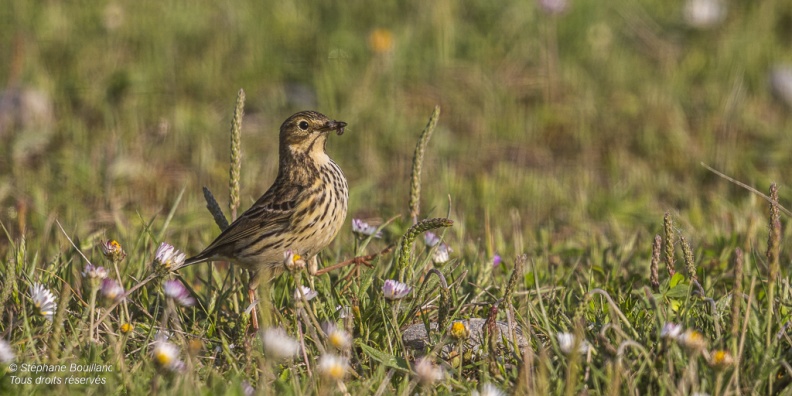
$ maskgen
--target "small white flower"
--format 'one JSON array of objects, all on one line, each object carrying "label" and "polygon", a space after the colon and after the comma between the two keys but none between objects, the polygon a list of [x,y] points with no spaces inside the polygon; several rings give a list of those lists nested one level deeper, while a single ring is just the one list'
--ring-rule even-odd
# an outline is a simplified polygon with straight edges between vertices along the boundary
[{"label": "small white flower", "polygon": [[683,329],[682,325],[677,324],[670,322],[666,322],[663,327],[660,334],[661,338],[668,339],[674,339],[678,337],[682,333]]},{"label": "small white flower", "polygon": [[398,300],[403,298],[413,290],[406,284],[395,280],[387,279],[382,288],[385,298],[391,300]]},{"label": "small white flower", "polygon": [[92,279],[102,280],[106,278],[108,274],[106,269],[101,266],[95,266],[89,263],[84,267],[84,271],[82,273],[83,277],[87,278]]},{"label": "small white flower", "polygon": [[773,68],[770,75],[770,84],[772,91],[776,97],[784,101],[787,106],[792,107],[792,66],[786,65],[781,65]]},{"label": "small white flower", "polygon": [[317,366],[318,372],[324,377],[333,380],[341,380],[345,377],[348,367],[348,359],[332,354],[325,354],[320,359]]},{"label": "small white flower", "polygon": [[340,305],[336,307],[336,311],[338,314],[339,319],[344,319],[350,316],[351,316],[351,307],[347,306],[342,306]]},{"label": "small white flower", "polygon": [[0,339],[0,363],[8,364],[14,361],[15,355],[9,343],[2,339]]},{"label": "small white flower", "polygon": [[294,299],[300,302],[304,296],[306,301],[309,301],[318,295],[318,292],[312,290],[308,287],[304,286],[299,286],[299,288],[295,290],[294,295]]},{"label": "small white flower", "polygon": [[442,381],[445,375],[445,371],[439,366],[433,364],[431,360],[425,357],[417,360],[414,366],[414,369],[419,382],[425,385],[430,386],[436,382]]},{"label": "small white flower", "polygon": [[252,396],[256,394],[256,390],[255,389],[247,380],[243,380],[241,384],[242,389],[243,393],[244,396]]},{"label": "small white flower", "polygon": [[[578,341],[575,336],[571,333],[562,332],[557,334],[557,338],[559,343],[559,346],[562,352],[568,355],[575,351],[581,354],[587,353],[590,347],[590,346],[586,340],[582,340]],[[576,351],[574,348],[577,346]]]},{"label": "small white flower", "polygon": [[194,305],[196,301],[190,294],[186,287],[180,281],[176,280],[168,280],[163,283],[163,289],[165,296],[171,298],[183,306],[190,306]]},{"label": "small white flower", "polygon": [[299,342],[288,335],[283,328],[277,327],[267,329],[262,332],[263,347],[267,356],[277,359],[285,359],[290,358],[298,354],[300,349],[300,345]]},{"label": "small white flower", "polygon": [[167,341],[163,340],[157,340],[152,351],[152,357],[154,361],[160,368],[173,372],[181,370],[184,367],[184,363],[178,359],[179,352],[179,348]]},{"label": "small white flower", "polygon": [[696,330],[687,329],[680,335],[676,337],[677,342],[684,347],[689,349],[693,351],[701,351],[708,347],[708,341],[702,333]]},{"label": "small white flower", "polygon": [[435,234],[431,232],[426,232],[424,236],[424,240],[426,245],[430,247],[432,247],[440,243],[441,241],[439,237]]},{"label": "small white flower", "polygon": [[704,29],[712,27],[718,24],[724,20],[726,15],[726,6],[722,0],[688,0],[685,5],[684,10],[684,17],[686,22],[692,27],[700,29]]},{"label": "small white flower", "polygon": [[54,315],[57,308],[57,305],[55,296],[41,284],[34,283],[30,290],[31,298],[36,309],[37,314],[44,317],[49,320],[52,321]]},{"label": "small white flower", "polygon": [[372,236],[376,238],[382,238],[382,232],[378,231],[378,227],[372,226],[360,219],[352,219],[352,229],[353,233],[354,233],[366,236]]},{"label": "small white flower", "polygon": [[124,298],[124,289],[118,282],[113,279],[109,278],[105,278],[102,282],[101,288],[101,292],[104,297],[111,301],[116,301]]},{"label": "small white flower", "polygon": [[183,265],[186,255],[168,243],[162,242],[155,254],[154,262],[157,267],[166,269],[171,271],[175,271]]},{"label": "small white flower", "polygon": [[562,13],[566,10],[568,5],[566,0],[538,0],[538,3],[541,9],[548,14],[558,14]]},{"label": "small white flower", "polygon": [[481,386],[480,392],[475,390],[471,392],[471,396],[506,396],[506,393],[504,392],[496,386],[490,383],[486,383]]},{"label": "small white flower", "polygon": [[442,264],[448,261],[450,257],[450,252],[454,251],[445,243],[441,243],[435,250],[433,254],[432,259],[435,264]]},{"label": "small white flower", "polygon": [[292,271],[299,270],[305,268],[306,264],[304,258],[300,255],[295,253],[291,250],[284,251],[284,265],[288,271]]},{"label": "small white flower", "polygon": [[328,343],[341,352],[350,348],[352,344],[352,338],[349,333],[338,327],[332,323],[328,323],[324,326],[324,330],[327,337]]}]

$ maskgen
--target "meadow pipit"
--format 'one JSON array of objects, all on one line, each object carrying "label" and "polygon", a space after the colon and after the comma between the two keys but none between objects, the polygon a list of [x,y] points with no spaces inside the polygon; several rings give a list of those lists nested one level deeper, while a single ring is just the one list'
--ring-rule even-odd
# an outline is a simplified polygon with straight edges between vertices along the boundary
[{"label": "meadow pipit", "polygon": [[[326,153],[326,142],[329,133],[335,131],[339,136],[344,132],[345,122],[331,120],[324,115],[313,111],[303,111],[290,116],[280,127],[279,144],[279,168],[277,177],[271,187],[246,211],[223,231],[203,252],[186,260],[185,266],[212,260],[229,261],[251,271],[251,279],[249,285],[249,297],[254,301],[254,291],[262,279],[266,281],[279,274],[284,268],[284,254],[289,251],[310,261],[335,238],[346,217],[348,197],[348,185],[341,169]],[[254,328],[259,327],[254,315]]]}]

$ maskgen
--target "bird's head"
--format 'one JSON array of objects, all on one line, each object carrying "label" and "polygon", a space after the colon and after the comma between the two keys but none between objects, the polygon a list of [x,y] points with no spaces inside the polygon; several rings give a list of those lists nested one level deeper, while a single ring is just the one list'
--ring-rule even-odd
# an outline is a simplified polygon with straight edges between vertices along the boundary
[{"label": "bird's head", "polygon": [[325,154],[325,146],[328,134],[334,131],[339,135],[343,134],[346,123],[342,121],[338,121],[332,120],[320,113],[313,111],[303,111],[295,114],[290,117],[284,122],[280,128],[280,144],[281,150],[285,150],[293,156],[306,155],[313,157]]}]

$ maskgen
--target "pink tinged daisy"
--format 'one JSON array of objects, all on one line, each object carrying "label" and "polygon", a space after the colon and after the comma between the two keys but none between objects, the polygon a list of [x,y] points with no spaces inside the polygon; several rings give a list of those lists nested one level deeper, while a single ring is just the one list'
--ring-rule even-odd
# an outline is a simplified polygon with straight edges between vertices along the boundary
[{"label": "pink tinged daisy", "polygon": [[405,297],[410,293],[412,289],[406,284],[398,281],[389,279],[390,280],[386,280],[382,288],[385,298],[391,300],[397,300],[401,299]]},{"label": "pink tinged daisy", "polygon": [[378,227],[373,226],[360,219],[352,219],[352,229],[353,233],[358,234],[364,236],[372,236],[375,238],[382,238],[382,232],[378,231]]},{"label": "pink tinged daisy", "polygon": [[432,247],[433,247],[441,242],[440,238],[435,234],[431,232],[426,232],[424,235],[424,241],[427,246]]},{"label": "pink tinged daisy", "polygon": [[122,286],[115,280],[110,278],[105,278],[102,282],[101,289],[100,289],[103,296],[107,299],[111,301],[118,301],[124,298],[124,290]]},{"label": "pink tinged daisy", "polygon": [[101,266],[95,266],[89,263],[84,267],[82,274],[84,278],[102,280],[106,278],[108,274],[107,270]]},{"label": "pink tinged daisy", "polygon": [[563,13],[567,9],[568,5],[567,0],[538,0],[538,4],[541,9],[546,13],[552,15]]},{"label": "pink tinged daisy", "polygon": [[175,271],[183,265],[186,255],[168,243],[162,242],[156,252],[154,261],[155,267],[165,269],[171,271]]},{"label": "pink tinged daisy", "polygon": [[195,304],[195,300],[190,294],[186,287],[180,281],[176,280],[168,280],[163,283],[163,290],[166,297],[173,299],[181,305],[189,307]]},{"label": "pink tinged daisy", "polygon": [[100,244],[103,255],[109,260],[113,262],[119,262],[125,258],[126,254],[123,250],[121,246],[117,241],[113,240],[109,240]]},{"label": "pink tinged daisy", "polygon": [[674,339],[680,336],[683,330],[683,328],[681,325],[670,322],[666,322],[661,330],[660,337],[664,339]]},{"label": "pink tinged daisy", "polygon": [[44,317],[49,320],[52,321],[54,315],[57,308],[57,305],[55,296],[41,284],[34,283],[30,290],[31,299],[38,315]]},{"label": "pink tinged daisy", "polygon": [[287,334],[283,328],[277,327],[267,329],[262,332],[262,337],[263,345],[266,356],[279,360],[287,359],[296,356],[300,350],[300,345],[298,341]]}]

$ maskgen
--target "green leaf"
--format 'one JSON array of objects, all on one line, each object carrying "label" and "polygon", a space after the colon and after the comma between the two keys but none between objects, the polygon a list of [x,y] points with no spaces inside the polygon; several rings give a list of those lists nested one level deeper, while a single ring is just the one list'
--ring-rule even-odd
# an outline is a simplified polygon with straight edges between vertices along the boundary
[{"label": "green leaf", "polygon": [[525,277],[525,282],[526,286],[530,288],[534,286],[535,282],[535,275],[533,271],[526,273],[524,279]]},{"label": "green leaf", "polygon": [[669,285],[672,289],[673,288],[683,280],[684,280],[684,275],[678,272],[673,275],[673,276],[670,281]]},{"label": "green leaf", "polygon": [[675,286],[668,290],[664,295],[668,298],[685,298],[688,294],[688,290],[689,286],[683,283]]},{"label": "green leaf", "polygon": [[366,354],[388,367],[399,370],[408,374],[410,371],[406,361],[404,358],[394,356],[384,352],[377,350],[364,344],[360,342],[355,342]]}]

